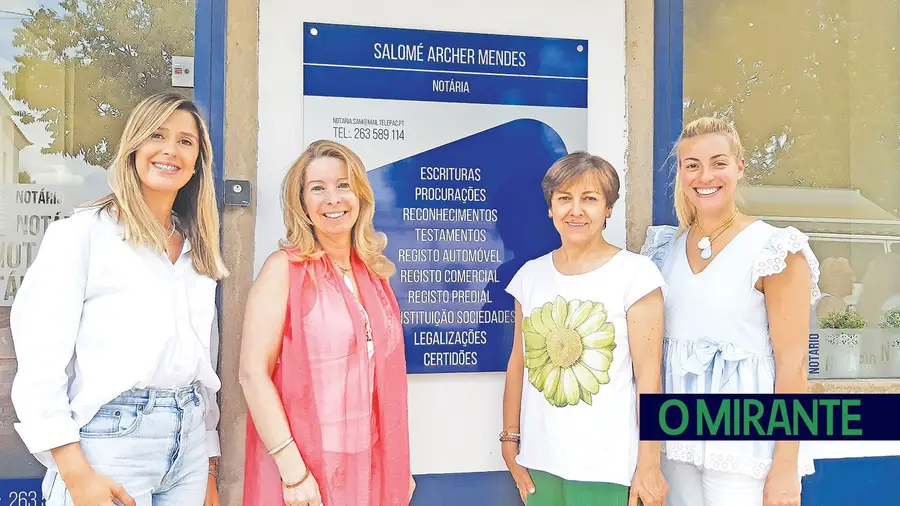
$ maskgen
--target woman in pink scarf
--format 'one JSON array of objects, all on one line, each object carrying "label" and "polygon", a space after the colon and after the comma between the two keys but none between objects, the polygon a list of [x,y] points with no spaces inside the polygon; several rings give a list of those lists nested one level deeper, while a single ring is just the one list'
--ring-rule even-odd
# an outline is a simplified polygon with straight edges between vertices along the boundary
[{"label": "woman in pink scarf", "polygon": [[266,261],[251,290],[245,315],[239,379],[249,408],[243,506],[407,506],[415,485],[410,473],[406,368],[399,308],[388,281],[395,267],[382,253],[386,240],[373,228],[374,198],[363,164],[351,150],[333,141],[316,141],[298,158],[285,178],[281,193],[287,237]]}]

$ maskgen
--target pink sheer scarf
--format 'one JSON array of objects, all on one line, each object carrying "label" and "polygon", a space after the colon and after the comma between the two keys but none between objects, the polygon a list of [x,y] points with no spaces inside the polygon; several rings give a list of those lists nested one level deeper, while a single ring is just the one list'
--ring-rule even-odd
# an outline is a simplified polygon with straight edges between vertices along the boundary
[{"label": "pink sheer scarf", "polygon": [[[389,283],[373,275],[354,254],[351,263],[365,314],[337,271],[325,259],[291,262],[289,297],[284,336],[280,358],[273,374],[273,380],[282,400],[292,433],[303,458],[319,486],[324,506],[404,506],[408,505],[410,468],[407,402],[407,382],[403,335],[398,304]],[[283,494],[278,470],[255,430],[252,417],[248,415],[243,504],[247,506],[283,505]],[[374,357],[369,361],[366,340],[366,312],[368,316],[374,347]]]}]

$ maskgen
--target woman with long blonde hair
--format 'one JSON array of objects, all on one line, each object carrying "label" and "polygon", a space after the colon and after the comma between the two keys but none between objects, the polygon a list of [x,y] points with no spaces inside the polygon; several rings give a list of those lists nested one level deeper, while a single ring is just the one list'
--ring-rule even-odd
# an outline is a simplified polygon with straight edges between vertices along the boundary
[{"label": "woman with long blonde hair", "polygon": [[243,506],[339,506],[401,506],[409,503],[415,484],[410,474],[405,351],[398,304],[388,281],[395,267],[382,253],[387,240],[373,228],[374,195],[361,160],[348,148],[331,140],[313,142],[290,168],[283,182],[282,203],[287,234],[279,249],[267,258],[251,290],[246,308],[239,377],[249,408]]},{"label": "woman with long blonde hair", "polygon": [[211,355],[218,338],[215,303],[216,282],[228,274],[219,250],[219,223],[214,191],[210,140],[204,121],[193,103],[176,94],[159,94],[144,99],[128,117],[109,175],[112,193],[79,209],[48,227],[36,259],[26,275],[11,312],[11,327],[18,365],[11,396],[19,421],[15,426],[27,447],[48,469],[42,488],[47,505],[91,506],[113,504],[114,499],[125,505],[218,505],[214,466],[219,453],[216,393],[220,386]]},{"label": "woman with long blonde hair", "polygon": [[[745,161],[737,129],[723,119],[701,118],[686,124],[676,145],[675,209],[680,226],[651,226],[642,252],[656,259],[669,288],[665,304],[663,371],[664,394],[798,394],[807,392],[807,353],[811,310],[820,295],[818,287],[819,264],[810,247],[808,237],[793,227],[778,228],[740,212],[736,203],[737,185],[744,175]],[[668,506],[800,506],[801,476],[813,473],[813,461],[796,441],[668,441],[663,444],[662,470],[670,487]]]}]

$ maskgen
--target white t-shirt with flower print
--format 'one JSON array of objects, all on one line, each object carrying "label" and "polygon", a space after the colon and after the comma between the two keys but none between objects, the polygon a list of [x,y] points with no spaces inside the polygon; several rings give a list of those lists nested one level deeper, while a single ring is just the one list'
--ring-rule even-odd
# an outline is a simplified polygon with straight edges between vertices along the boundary
[{"label": "white t-shirt with flower print", "polygon": [[612,483],[630,486],[637,460],[638,438],[636,395],[628,335],[626,312],[631,305],[657,288],[666,289],[663,277],[650,258],[622,250],[600,267],[584,274],[564,275],[557,270],[550,254],[528,261],[514,276],[506,289],[522,306],[522,334],[525,363],[520,421],[521,442],[517,462],[526,468],[544,471],[569,480]]}]

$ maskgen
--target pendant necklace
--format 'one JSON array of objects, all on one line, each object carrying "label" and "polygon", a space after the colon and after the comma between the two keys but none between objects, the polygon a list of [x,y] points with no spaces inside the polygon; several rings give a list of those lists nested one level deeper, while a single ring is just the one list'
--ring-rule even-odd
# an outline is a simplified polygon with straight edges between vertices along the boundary
[{"label": "pendant necklace", "polygon": [[735,209],[731,217],[725,222],[714,230],[712,234],[706,234],[698,222],[696,225],[702,236],[700,240],[698,241],[697,246],[701,251],[700,255],[703,260],[707,260],[711,258],[712,254],[712,242],[728,228],[735,221],[737,213],[737,209]]},{"label": "pendant necklace", "polygon": [[167,235],[167,239],[171,239],[173,236],[176,230],[176,220],[173,213],[170,218],[170,224],[171,222],[170,230]]},{"label": "pendant necklace", "polygon": [[351,267],[345,268],[332,259],[332,263],[342,272],[344,281],[348,288],[354,295],[354,299],[356,300],[359,307],[362,311],[365,317],[366,333],[367,342],[372,342],[372,334],[370,321],[367,313],[361,302],[356,296],[356,289],[350,276]]}]

